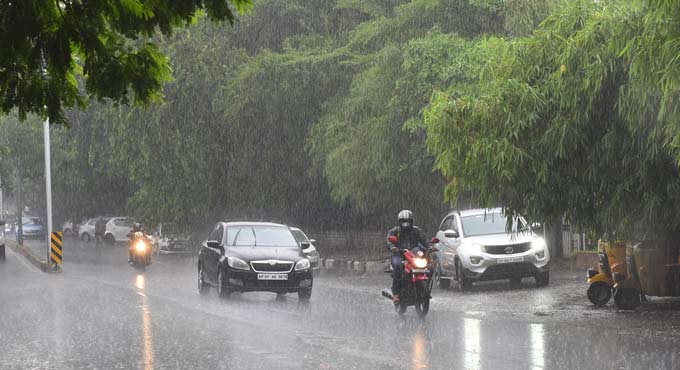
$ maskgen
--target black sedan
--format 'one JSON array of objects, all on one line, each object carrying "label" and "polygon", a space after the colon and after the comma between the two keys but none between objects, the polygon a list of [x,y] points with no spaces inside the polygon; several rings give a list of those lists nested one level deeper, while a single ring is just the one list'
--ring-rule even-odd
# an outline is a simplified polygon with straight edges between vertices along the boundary
[{"label": "black sedan", "polygon": [[280,294],[296,292],[301,300],[309,300],[312,292],[313,279],[310,261],[302,251],[309,245],[299,245],[287,226],[279,224],[256,222],[222,222],[217,224],[200,249],[198,261],[198,289],[201,294],[206,294],[212,287],[216,287],[220,297],[228,297],[231,292],[266,291]]}]

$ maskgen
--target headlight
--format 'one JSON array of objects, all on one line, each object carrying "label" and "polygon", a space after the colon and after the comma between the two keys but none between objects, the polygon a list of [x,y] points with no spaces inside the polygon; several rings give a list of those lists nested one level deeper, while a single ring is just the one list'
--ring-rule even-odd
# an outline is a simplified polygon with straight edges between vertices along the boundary
[{"label": "headlight", "polygon": [[428,263],[426,259],[424,258],[414,258],[413,260],[415,268],[426,268]]},{"label": "headlight", "polygon": [[479,253],[484,252],[484,251],[481,245],[479,244],[470,244],[465,246],[464,250],[469,253]]},{"label": "headlight", "polygon": [[234,257],[228,257],[227,261],[229,266],[235,269],[246,270],[250,270],[249,265],[244,261],[238,258]]},{"label": "headlight", "polygon": [[137,252],[145,252],[147,248],[147,246],[145,242],[141,240],[135,244],[135,248]]},{"label": "headlight", "polygon": [[535,253],[536,258],[539,259],[544,259],[546,256],[547,245],[544,239],[540,238],[537,238],[532,241],[532,249]]},{"label": "headlight", "polygon": [[295,271],[306,270],[310,268],[311,264],[309,260],[305,258],[297,262],[295,266]]}]

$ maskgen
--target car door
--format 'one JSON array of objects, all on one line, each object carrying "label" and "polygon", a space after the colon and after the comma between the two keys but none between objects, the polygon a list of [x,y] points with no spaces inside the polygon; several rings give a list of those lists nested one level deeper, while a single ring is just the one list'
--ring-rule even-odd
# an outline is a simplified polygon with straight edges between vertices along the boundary
[{"label": "car door", "polygon": [[129,219],[124,218],[115,219],[112,232],[117,241],[125,241],[129,232],[131,226],[129,220]]},{"label": "car door", "polygon": [[440,227],[437,233],[437,237],[440,242],[440,249],[442,253],[451,253],[457,256],[457,248],[460,244],[459,238],[448,238],[444,235],[446,230],[452,230],[459,231],[457,220],[457,215],[450,215],[445,218]]},{"label": "car door", "polygon": [[206,253],[206,258],[204,266],[206,271],[207,277],[213,284],[217,282],[218,275],[219,269],[219,264],[222,254],[223,249],[217,248],[212,248],[208,246],[208,241],[219,241],[221,244],[223,240],[223,226],[220,224],[218,224],[211,233],[207,240],[204,246]]}]

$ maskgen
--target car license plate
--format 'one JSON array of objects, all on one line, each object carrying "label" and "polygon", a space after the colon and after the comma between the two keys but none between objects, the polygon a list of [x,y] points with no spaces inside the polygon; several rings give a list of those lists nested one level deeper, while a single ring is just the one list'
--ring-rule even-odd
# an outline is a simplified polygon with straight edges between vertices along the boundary
[{"label": "car license plate", "polygon": [[415,273],[426,273],[427,271],[427,269],[413,269],[412,272]]},{"label": "car license plate", "polygon": [[258,274],[258,280],[287,280],[288,278],[288,274],[281,274],[265,273],[262,273]]},{"label": "car license plate", "polygon": [[497,260],[498,265],[499,264],[510,263],[523,262],[525,258],[521,257],[509,257],[507,258],[501,258]]}]

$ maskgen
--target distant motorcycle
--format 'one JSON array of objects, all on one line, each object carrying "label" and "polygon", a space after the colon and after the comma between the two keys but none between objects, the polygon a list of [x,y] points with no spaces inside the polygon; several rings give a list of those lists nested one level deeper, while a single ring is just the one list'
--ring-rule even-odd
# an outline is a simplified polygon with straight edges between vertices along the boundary
[{"label": "distant motorcycle", "polygon": [[[403,276],[402,289],[399,302],[394,302],[395,310],[400,314],[404,314],[409,306],[414,306],[419,317],[424,317],[428,314],[431,296],[430,293],[432,288],[431,271],[431,261],[430,254],[438,250],[435,248],[431,248],[424,252],[417,247],[411,250],[406,249],[399,251],[404,257],[404,271]],[[393,301],[393,295],[390,289],[385,288],[382,292],[383,296]],[[395,236],[391,236],[390,241],[395,245],[399,242]],[[434,240],[433,243],[439,242]]]},{"label": "distant motorcycle", "polygon": [[139,270],[144,271],[146,267],[151,264],[152,242],[150,238],[141,232],[135,232],[132,237],[130,241],[131,245],[131,262],[130,260],[131,265]]}]

